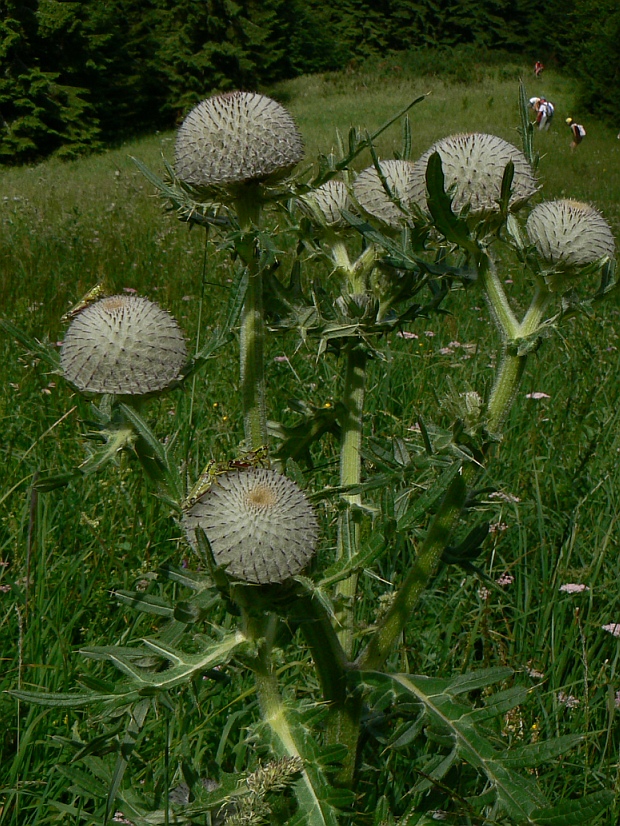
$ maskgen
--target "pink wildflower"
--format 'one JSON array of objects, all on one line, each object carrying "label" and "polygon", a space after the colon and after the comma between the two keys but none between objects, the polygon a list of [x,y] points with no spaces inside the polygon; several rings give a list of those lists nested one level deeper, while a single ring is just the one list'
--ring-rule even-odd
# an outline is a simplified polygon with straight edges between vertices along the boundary
[{"label": "pink wildflower", "polygon": [[539,400],[542,399],[549,399],[551,395],[539,391],[528,393],[525,397],[529,399]]},{"label": "pink wildflower", "polygon": [[489,494],[489,499],[499,499],[505,502],[510,503],[517,503],[521,501],[519,497],[509,493],[505,493],[501,491],[494,491]]},{"label": "pink wildflower", "polygon": [[285,355],[280,355],[282,356],[278,356],[274,357],[274,361],[278,363],[287,363],[289,362],[289,358]]},{"label": "pink wildflower", "polygon": [[610,633],[616,637],[620,637],[620,623],[610,623],[602,626],[602,630],[604,630]]},{"label": "pink wildflower", "polygon": [[435,332],[431,331],[432,330],[428,330],[424,333],[426,337],[433,337],[435,336]]},{"label": "pink wildflower", "polygon": [[567,583],[562,585],[561,585],[559,591],[567,593],[572,594],[590,590],[588,585],[577,583]]},{"label": "pink wildflower", "polygon": [[509,586],[514,582],[514,576],[505,572],[496,579],[496,583],[502,587]]},{"label": "pink wildflower", "polygon": [[132,287],[124,287],[123,290],[125,293],[132,294],[137,294],[137,289]]},{"label": "pink wildflower", "polygon": [[489,533],[493,534],[503,532],[508,529],[508,524],[501,522],[497,522],[489,524]]},{"label": "pink wildflower", "polygon": [[454,352],[452,348],[450,347],[442,347],[444,348],[440,348],[438,352],[442,355],[449,355],[453,353]]},{"label": "pink wildflower", "polygon": [[418,335],[412,332],[408,331],[399,331],[397,334],[398,337],[409,340],[410,339],[418,339],[419,337]]},{"label": "pink wildflower", "polygon": [[565,706],[570,709],[576,708],[580,704],[580,700],[572,695],[567,695],[564,691],[560,691],[557,695],[557,701]]}]

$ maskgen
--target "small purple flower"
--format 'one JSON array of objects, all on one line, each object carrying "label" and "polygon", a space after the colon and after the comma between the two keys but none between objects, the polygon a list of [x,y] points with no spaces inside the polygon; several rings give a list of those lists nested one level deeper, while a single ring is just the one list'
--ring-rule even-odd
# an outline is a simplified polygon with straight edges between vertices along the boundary
[{"label": "small purple flower", "polygon": [[439,349],[439,354],[444,355],[448,355],[453,354],[454,350],[450,347],[444,347]]},{"label": "small purple flower", "polygon": [[529,399],[539,400],[542,399],[549,399],[551,395],[539,391],[528,393],[525,397]]},{"label": "small purple flower", "polygon": [[500,533],[506,531],[508,528],[508,524],[501,522],[497,522],[489,524],[489,533],[493,534],[496,533]]},{"label": "small purple flower", "polygon": [[285,355],[282,355],[274,357],[274,362],[281,363],[288,363],[289,361],[289,357]]},{"label": "small purple flower", "polygon": [[588,586],[584,584],[578,583],[567,583],[562,585],[561,585],[559,590],[562,592],[568,593],[570,594],[579,593],[590,590]]},{"label": "small purple flower", "polygon": [[564,691],[560,691],[557,695],[557,699],[559,703],[565,705],[568,709],[573,709],[580,705],[580,700],[572,695],[567,695]]},{"label": "small purple flower", "polygon": [[435,332],[431,331],[432,330],[428,330],[424,332],[425,336],[430,338],[435,336]]},{"label": "small purple flower", "polygon": [[508,573],[504,573],[497,578],[496,581],[497,584],[503,587],[510,586],[514,581],[514,576]]},{"label": "small purple flower", "polygon": [[412,332],[408,331],[398,331],[397,336],[407,340],[414,339],[418,339],[419,337],[418,335]]}]

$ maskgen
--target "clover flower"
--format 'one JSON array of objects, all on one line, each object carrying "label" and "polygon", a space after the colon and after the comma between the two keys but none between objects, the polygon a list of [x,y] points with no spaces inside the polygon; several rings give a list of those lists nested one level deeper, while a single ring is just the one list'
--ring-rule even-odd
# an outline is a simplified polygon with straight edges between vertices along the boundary
[{"label": "clover flower", "polygon": [[515,165],[509,207],[514,211],[536,192],[537,184],[527,159],[520,150],[497,136],[480,133],[450,135],[434,144],[413,164],[413,199],[427,212],[426,170],[429,159],[436,151],[441,157],[446,191],[453,191],[452,208],[457,213],[467,205],[472,215],[481,215],[498,211],[504,170],[510,161]]},{"label": "clover flower", "polygon": [[318,524],[313,510],[301,489],[290,479],[271,469],[250,468],[221,474],[214,483],[184,514],[183,525],[190,543],[195,546],[195,532],[198,527],[203,529],[209,541],[215,561],[234,577],[255,584],[279,583],[301,571],[313,556],[318,538]]},{"label": "clover flower", "polygon": [[541,258],[546,263],[562,270],[576,270],[606,256],[613,257],[615,248],[614,236],[609,226],[601,214],[592,205],[572,200],[562,199],[539,204],[531,212],[526,223],[527,233]]},{"label": "clover flower", "polygon": [[299,131],[290,113],[276,101],[260,94],[235,91],[208,98],[197,105],[187,116],[178,131],[175,147],[175,172],[180,180],[198,187],[220,186],[255,181],[262,181],[282,176],[292,169],[303,157],[303,145]]},{"label": "clover flower", "polygon": [[117,295],[104,298],[88,306],[76,316],[68,329],[61,348],[61,365],[65,378],[81,391],[121,395],[141,395],[163,390],[179,378],[187,357],[185,340],[174,318],[155,303],[145,298],[132,295]]},{"label": "clover flower", "polygon": [[[396,229],[406,223],[406,215],[388,195],[376,168],[372,166],[360,172],[353,184],[353,191],[361,207],[370,214]],[[390,191],[405,208],[412,202],[414,189],[413,166],[410,162],[402,160],[388,160],[380,162],[379,166]]]}]

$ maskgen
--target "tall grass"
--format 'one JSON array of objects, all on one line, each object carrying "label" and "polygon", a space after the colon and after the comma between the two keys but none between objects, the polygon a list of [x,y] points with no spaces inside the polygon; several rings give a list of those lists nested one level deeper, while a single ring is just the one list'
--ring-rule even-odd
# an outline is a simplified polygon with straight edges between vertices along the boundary
[{"label": "tall grass", "polygon": [[[533,688],[527,704],[505,721],[506,735],[525,742],[563,732],[585,733],[584,746],[547,771],[545,781],[566,796],[605,787],[620,790],[617,774],[620,641],[601,626],[620,622],[618,381],[618,303],[611,301],[591,319],[580,318],[564,336],[548,339],[522,385],[491,480],[508,500],[488,500],[497,522],[482,573],[496,586],[465,571],[445,567],[423,599],[415,629],[402,643],[411,672],[448,674],[477,665],[510,664]],[[80,422],[93,417],[88,405],[16,342],[0,338],[3,394],[0,400],[2,475],[0,523],[0,689],[43,685],[49,691],[72,690],[86,669],[74,653],[77,647],[131,639],[158,624],[109,600],[110,589],[150,585],[149,572],[166,561],[178,562],[188,553],[166,508],[124,464],[50,494],[36,494],[32,482],[42,470],[67,468],[85,458]],[[173,135],[155,135],[96,157],[0,171],[0,299],[4,314],[38,337],[54,343],[63,336],[59,316],[90,287],[103,279],[112,291],[137,290],[172,310],[191,340],[197,336],[199,310],[206,325],[215,325],[223,312],[230,275],[221,252],[209,244],[203,281],[204,236],[166,215],[130,159],[133,154],[154,169],[161,168],[160,153],[171,158]],[[295,115],[305,140],[309,162],[354,125],[371,131],[420,93],[430,94],[412,113],[413,157],[446,133],[487,130],[517,144],[517,77],[524,75],[530,94],[542,92],[557,105],[552,131],[536,135],[546,196],[571,196],[594,202],[620,238],[620,140],[599,122],[586,122],[587,138],[573,153],[565,116],[580,118],[570,80],[549,70],[536,82],[529,67],[472,68],[462,82],[412,74],[406,64],[394,59],[346,73],[300,78],[271,90]],[[451,314],[416,327],[417,340],[392,339],[387,364],[371,365],[370,382],[377,427],[407,438],[418,417],[448,425],[451,393],[492,380],[489,364],[496,343],[474,289],[452,293],[445,307]],[[0,800],[2,825],[81,821],[56,806],[74,800],[63,741],[89,739],[91,722],[79,713],[66,714],[24,706],[0,694]],[[148,410],[157,433],[177,432],[192,479],[206,458],[231,456],[242,437],[234,354],[224,353],[214,369],[200,374],[188,399],[175,392]],[[181,744],[177,758],[190,741],[208,771],[242,769],[246,756],[245,728],[249,711],[218,685],[198,688],[194,703],[210,711],[191,717],[178,706],[170,723],[170,740]],[[339,379],[325,364],[317,378],[310,353],[295,354],[295,341],[271,341],[268,384],[277,390],[277,412],[286,411],[287,399],[311,394],[317,406],[331,403]],[[161,733],[151,729],[140,750],[137,777],[156,797],[162,784],[152,766],[160,759]],[[391,156],[401,143],[398,125],[380,137],[379,156]],[[328,474],[337,457],[328,444],[315,471]],[[397,758],[393,758],[391,796],[401,796]],[[559,589],[565,583],[583,583],[589,589],[573,595]],[[380,573],[387,580],[402,562],[393,558]],[[280,353],[289,355],[292,363],[272,361]],[[221,718],[218,737],[209,723]],[[610,820],[620,817],[620,796]],[[519,272],[511,288],[519,295]]]}]

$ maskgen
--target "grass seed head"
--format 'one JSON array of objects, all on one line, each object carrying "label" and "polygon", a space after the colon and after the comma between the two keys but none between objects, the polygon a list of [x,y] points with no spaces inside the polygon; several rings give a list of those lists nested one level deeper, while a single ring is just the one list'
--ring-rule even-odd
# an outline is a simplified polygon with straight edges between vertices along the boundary
[{"label": "grass seed head", "polygon": [[509,160],[514,163],[514,173],[510,203],[511,210],[516,210],[536,192],[538,187],[530,165],[522,152],[511,144],[496,136],[482,133],[468,133],[449,136],[433,144],[414,164],[413,199],[427,211],[426,170],[429,158],[435,151],[441,156],[446,191],[453,190],[453,210],[458,213],[463,207],[468,206],[472,215],[479,216],[498,211],[503,175]]},{"label": "grass seed head", "polygon": [[539,204],[531,211],[526,224],[527,233],[542,260],[560,270],[575,271],[606,256],[613,257],[615,249],[614,237],[608,224],[601,214],[589,204],[567,199],[560,199]]},{"label": "grass seed head", "polygon": [[260,94],[235,91],[208,98],[197,105],[187,116],[178,131],[175,147],[175,172],[180,180],[198,187],[221,186],[264,180],[286,174],[303,158],[303,146],[301,136],[291,114],[276,101]]},{"label": "grass seed head", "polygon": [[[381,220],[390,226],[397,228],[402,227],[406,222],[406,216],[388,195],[376,168],[371,166],[361,172],[357,177],[353,185],[354,194],[360,204],[368,213]],[[380,167],[389,189],[405,208],[411,203],[414,192],[413,164],[403,160],[388,160],[379,162]]]},{"label": "grass seed head", "polygon": [[302,491],[292,480],[273,470],[262,468],[252,468],[221,474],[216,481],[183,516],[183,523],[190,543],[195,545],[195,528],[201,527],[208,538],[216,563],[225,567],[230,575],[247,582],[257,584],[279,583],[301,571],[314,555],[318,537],[318,525],[313,509]]},{"label": "grass seed head", "polygon": [[145,298],[131,295],[116,295],[104,298],[88,306],[76,316],[66,332],[61,351],[61,366],[66,379],[81,391],[121,395],[141,395],[163,390],[178,378],[188,356],[185,340],[174,318],[155,303]]}]

